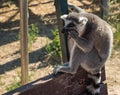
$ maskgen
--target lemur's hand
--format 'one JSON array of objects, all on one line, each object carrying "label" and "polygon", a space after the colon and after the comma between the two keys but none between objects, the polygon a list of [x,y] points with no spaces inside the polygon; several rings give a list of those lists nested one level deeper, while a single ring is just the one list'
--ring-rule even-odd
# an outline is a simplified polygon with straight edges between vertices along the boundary
[{"label": "lemur's hand", "polygon": [[74,40],[78,37],[78,33],[75,31],[70,31],[69,33],[70,37],[74,39]]}]

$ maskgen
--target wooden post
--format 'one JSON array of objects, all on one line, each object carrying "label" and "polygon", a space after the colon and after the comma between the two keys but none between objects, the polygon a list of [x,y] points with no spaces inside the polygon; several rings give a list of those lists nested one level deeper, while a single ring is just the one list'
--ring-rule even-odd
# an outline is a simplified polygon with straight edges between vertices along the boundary
[{"label": "wooden post", "polygon": [[67,42],[67,35],[63,35],[61,32],[62,26],[63,28],[63,23],[61,19],[60,18],[61,15],[64,14],[68,14],[68,11],[67,0],[55,0],[56,13],[58,26],[60,38],[61,47],[62,53],[62,59],[64,63],[68,61],[69,59],[68,45]]},{"label": "wooden post", "polygon": [[28,11],[28,4],[27,0],[20,0],[20,43],[21,47],[20,45],[21,51],[21,67],[22,79],[22,83],[23,85],[27,83],[28,81],[28,15],[27,17]]},{"label": "wooden post", "polygon": [[105,19],[108,15],[109,11],[109,4],[110,0],[100,0],[100,8],[101,14],[101,18]]}]

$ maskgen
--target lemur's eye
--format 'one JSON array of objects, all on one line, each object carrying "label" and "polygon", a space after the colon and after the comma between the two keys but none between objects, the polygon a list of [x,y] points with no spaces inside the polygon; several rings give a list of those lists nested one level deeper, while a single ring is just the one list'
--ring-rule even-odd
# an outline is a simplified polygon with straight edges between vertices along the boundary
[{"label": "lemur's eye", "polygon": [[71,23],[66,26],[68,27],[75,27],[75,24],[73,23]]}]

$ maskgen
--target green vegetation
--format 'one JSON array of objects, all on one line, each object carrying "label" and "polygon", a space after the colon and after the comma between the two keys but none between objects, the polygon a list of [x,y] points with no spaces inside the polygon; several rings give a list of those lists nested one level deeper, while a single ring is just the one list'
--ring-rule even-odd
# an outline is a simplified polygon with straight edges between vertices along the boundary
[{"label": "green vegetation", "polygon": [[117,23],[116,26],[116,32],[114,34],[114,47],[115,49],[119,49],[120,47],[120,23]]},{"label": "green vegetation", "polygon": [[11,91],[21,86],[21,82],[19,81],[20,82],[15,82],[8,87],[7,86],[7,91]]},{"label": "green vegetation", "polygon": [[31,47],[32,45],[36,40],[38,36],[39,30],[37,26],[37,24],[32,24],[28,29],[28,46],[31,51]]},{"label": "green vegetation", "polygon": [[48,52],[51,56],[55,58],[60,57],[62,56],[61,51],[60,44],[59,33],[57,29],[55,30],[52,31],[52,32],[54,36],[54,40],[53,38],[52,43],[47,45],[46,48],[47,54]]},{"label": "green vegetation", "polygon": [[0,86],[4,85],[6,83],[2,81],[2,75],[0,75]]},{"label": "green vegetation", "polygon": [[[38,30],[37,24],[31,24],[31,26],[29,26],[28,31],[28,46],[29,50],[32,50],[32,45],[37,39],[39,32],[39,28]],[[20,39],[20,34],[19,32],[18,39]]]},{"label": "green vegetation", "polygon": [[22,84],[21,79],[21,75],[18,71],[17,74],[19,76],[15,77],[14,76],[14,81],[11,85],[6,87],[7,91],[10,91],[15,89],[21,86]]},{"label": "green vegetation", "polygon": [[[14,78],[14,83],[13,83],[9,86],[6,87],[7,91],[10,91],[15,89],[21,86],[22,86],[21,75],[20,71],[19,73],[18,71],[17,74],[19,76],[15,77]],[[29,73],[28,80],[30,82],[32,78],[33,75],[34,77],[34,73],[32,72],[33,73]]]},{"label": "green vegetation", "polygon": [[[119,11],[119,7],[116,7],[117,5],[120,6],[118,5],[120,3],[120,0],[111,0],[110,4],[111,4],[111,8],[110,8],[110,15],[107,20],[110,23],[110,25],[112,25],[114,31],[114,47],[115,49],[119,49],[120,48],[120,13],[118,12]],[[117,14],[116,12],[118,12]],[[114,6],[113,5],[114,5]],[[113,6],[113,7],[112,7]]]}]

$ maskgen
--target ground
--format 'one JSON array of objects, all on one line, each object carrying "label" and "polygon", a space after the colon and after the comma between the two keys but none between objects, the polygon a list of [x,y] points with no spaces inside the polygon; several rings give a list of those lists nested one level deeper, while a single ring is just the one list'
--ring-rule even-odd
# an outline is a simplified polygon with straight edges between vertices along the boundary
[{"label": "ground", "polygon": [[[12,3],[5,3],[5,0],[1,0],[0,5],[0,94],[7,92],[10,86],[15,82],[19,81],[21,76],[20,75],[20,43],[18,39],[19,29],[19,21],[20,17],[19,8],[19,4],[18,2]],[[51,73],[53,69],[53,65],[57,63],[57,61],[48,62],[50,61],[49,55],[45,52],[45,46],[50,43],[53,37],[52,33],[51,31],[57,28],[56,23],[56,18],[54,4],[53,0],[29,0],[29,25],[37,23],[39,28],[40,33],[39,34],[35,43],[33,43],[29,52],[29,58],[30,62],[29,67],[29,75],[30,81],[32,81],[45,76]],[[110,59],[108,61],[106,65],[106,75],[109,95],[119,95],[120,91],[120,56],[119,51],[114,50],[112,55]],[[92,8],[92,12],[96,13],[99,9],[97,5],[91,3],[86,0],[80,1],[82,0],[69,0],[70,2],[80,6],[87,10],[87,11],[91,12]]]}]

